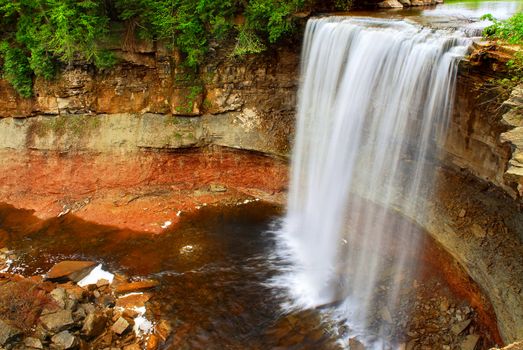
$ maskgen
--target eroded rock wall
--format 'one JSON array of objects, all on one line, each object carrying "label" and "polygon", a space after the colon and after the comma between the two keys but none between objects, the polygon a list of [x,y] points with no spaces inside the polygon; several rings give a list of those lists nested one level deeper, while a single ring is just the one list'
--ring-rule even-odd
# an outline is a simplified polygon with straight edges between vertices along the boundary
[{"label": "eroded rock wall", "polygon": [[115,48],[121,64],[106,72],[96,72],[90,66],[76,65],[67,68],[53,81],[37,79],[34,86],[34,99],[21,99],[5,80],[0,80],[0,148],[82,151],[107,151],[115,147],[130,150],[142,148],[172,149],[214,144],[228,147],[252,150],[277,155],[288,155],[293,125],[299,56],[297,45],[278,48],[265,55],[257,55],[240,59],[229,56],[230,48],[215,48],[211,50],[206,64],[197,72],[181,67],[177,53],[143,43],[130,49],[123,49],[123,44]]}]

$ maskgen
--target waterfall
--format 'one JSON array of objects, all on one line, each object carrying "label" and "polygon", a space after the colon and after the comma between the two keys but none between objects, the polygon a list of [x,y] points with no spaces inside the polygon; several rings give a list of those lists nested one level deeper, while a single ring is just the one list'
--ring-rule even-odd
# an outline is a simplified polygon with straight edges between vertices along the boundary
[{"label": "waterfall", "polygon": [[[340,17],[310,19],[306,28],[302,58],[296,137],[292,156],[291,177],[287,213],[280,231],[281,243],[293,263],[292,271],[283,277],[298,306],[312,307],[335,302],[354,328],[364,332],[371,326],[370,315],[384,305],[391,314],[397,305],[397,284],[405,264],[405,246],[416,247],[417,237],[406,227],[396,227],[388,213],[393,209],[421,219],[426,212],[418,199],[430,189],[432,181],[429,163],[437,157],[437,139],[444,137],[449,114],[452,108],[453,92],[458,61],[468,50],[469,40],[456,33],[431,30],[401,21]],[[391,287],[377,296],[375,290],[384,272],[392,282]]]}]

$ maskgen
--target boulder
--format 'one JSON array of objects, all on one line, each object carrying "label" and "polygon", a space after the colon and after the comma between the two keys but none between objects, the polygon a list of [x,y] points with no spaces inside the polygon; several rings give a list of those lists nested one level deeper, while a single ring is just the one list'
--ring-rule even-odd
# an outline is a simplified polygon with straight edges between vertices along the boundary
[{"label": "boulder", "polygon": [[376,5],[380,8],[403,8],[403,5],[397,0],[386,0],[381,2],[380,2]]},{"label": "boulder", "polygon": [[59,333],[58,333],[51,338],[51,340],[55,348],[62,350],[72,349],[78,345],[78,339],[73,335],[67,331],[63,331]]},{"label": "boulder", "polygon": [[102,334],[105,329],[105,327],[107,320],[105,316],[100,313],[94,312],[88,314],[84,320],[84,324],[82,329],[82,333],[88,338],[95,338]]},{"label": "boulder", "polygon": [[21,330],[14,326],[13,326],[2,320],[0,320],[0,346],[2,346],[15,339],[22,334]]},{"label": "boulder", "polygon": [[24,339],[24,345],[29,348],[36,349],[43,349],[43,345],[40,339],[32,337],[28,337]]},{"label": "boulder", "polygon": [[52,332],[59,332],[63,330],[67,329],[74,325],[74,321],[73,319],[71,310],[60,310],[53,313],[46,314],[40,317],[40,321],[44,327],[46,329]]},{"label": "boulder", "polygon": [[119,335],[123,334],[126,330],[128,330],[130,325],[128,321],[122,317],[121,317],[112,325],[111,330],[115,333]]},{"label": "boulder", "polygon": [[74,282],[78,282],[88,275],[96,266],[97,264],[96,262],[88,261],[63,261],[56,264],[48,271],[46,275],[46,279],[55,281],[59,281],[70,280]]}]

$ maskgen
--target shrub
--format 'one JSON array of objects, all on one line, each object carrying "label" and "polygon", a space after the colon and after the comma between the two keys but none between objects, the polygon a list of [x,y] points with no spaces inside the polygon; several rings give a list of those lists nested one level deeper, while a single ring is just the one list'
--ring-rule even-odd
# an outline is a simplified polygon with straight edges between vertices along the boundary
[{"label": "shrub", "polygon": [[44,308],[57,308],[56,304],[47,293],[36,284],[27,280],[23,280],[17,282],[13,281],[0,285],[0,314],[4,320],[10,321],[17,327],[27,332],[35,325],[41,313]]},{"label": "shrub", "polygon": [[[124,21],[135,35],[150,40],[159,40],[179,49],[184,57],[184,65],[195,69],[204,60],[210,42],[214,40],[236,39],[237,44],[233,54],[238,55],[259,53],[293,31],[295,27],[292,14],[304,6],[304,0],[0,0],[0,38],[4,43],[0,54],[4,75],[22,96],[29,97],[32,93],[31,85],[33,75],[51,79],[59,66],[81,59],[101,69],[109,68],[117,62],[113,54],[103,49],[101,43],[107,37],[110,21]],[[235,21],[242,16],[245,21]]]},{"label": "shrub", "polygon": [[[482,20],[489,20],[493,22],[493,24],[485,28],[483,33],[485,37],[487,37],[504,41],[510,44],[523,46],[523,13],[519,12],[506,20],[498,20],[490,14],[482,16]],[[506,63],[511,72],[513,77],[510,80],[517,82],[523,80],[523,52],[521,49],[515,53],[513,58]]]}]

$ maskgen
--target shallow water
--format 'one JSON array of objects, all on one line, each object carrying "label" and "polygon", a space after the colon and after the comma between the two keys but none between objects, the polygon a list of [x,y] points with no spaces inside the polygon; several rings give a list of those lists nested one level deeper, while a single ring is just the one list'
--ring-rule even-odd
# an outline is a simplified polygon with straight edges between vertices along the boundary
[{"label": "shallow water", "polygon": [[[346,343],[346,331],[329,318],[330,309],[293,311],[284,311],[280,306],[288,300],[284,292],[270,282],[285,266],[273,256],[275,241],[272,232],[282,213],[279,207],[260,202],[254,202],[246,205],[203,208],[195,214],[183,217],[180,224],[159,235],[123,230],[87,222],[70,215],[45,221],[35,218],[30,211],[19,210],[7,205],[0,205],[0,242],[16,252],[19,259],[10,269],[28,274],[42,274],[56,262],[67,259],[87,259],[102,262],[105,269],[137,278],[154,278],[162,283],[153,293],[153,302],[150,307],[156,319],[167,319],[172,323],[174,332],[164,349],[340,349],[338,342]],[[439,259],[440,249],[429,239],[418,254],[411,255],[411,266],[422,267],[413,271],[420,283],[435,286],[429,298],[442,293],[450,297],[456,305],[467,304],[466,299],[444,276],[459,276],[455,268],[445,272]],[[488,328],[477,321],[485,337],[490,337]],[[400,222],[406,222],[401,217],[391,213]]]}]

